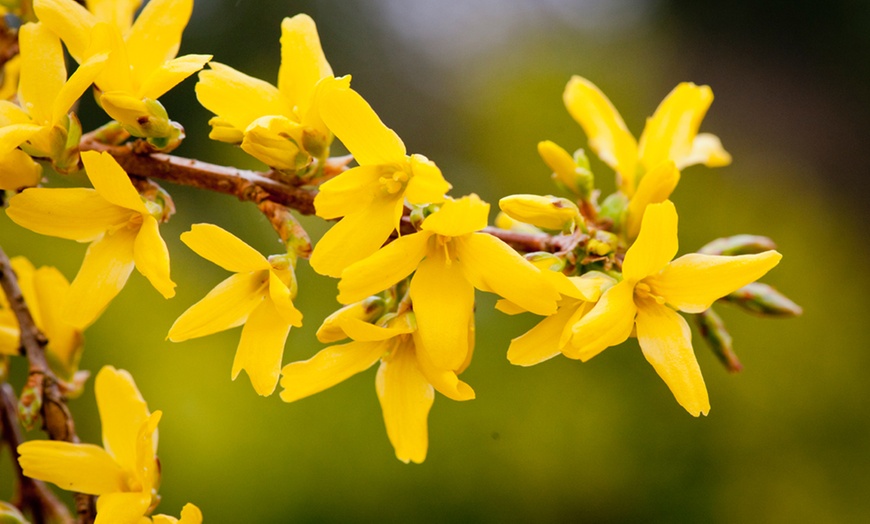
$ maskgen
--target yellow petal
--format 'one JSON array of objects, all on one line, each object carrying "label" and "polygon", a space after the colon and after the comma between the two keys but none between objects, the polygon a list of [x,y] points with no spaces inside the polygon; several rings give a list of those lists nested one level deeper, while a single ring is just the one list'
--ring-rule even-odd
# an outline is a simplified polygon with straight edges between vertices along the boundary
[{"label": "yellow petal", "polygon": [[691,150],[689,154],[680,159],[677,166],[680,169],[697,164],[703,164],[709,167],[719,167],[731,164],[731,156],[723,147],[720,140],[717,136],[706,133],[700,133],[693,139]]},{"label": "yellow petal", "polygon": [[500,198],[499,205],[501,210],[516,220],[542,228],[560,231],[576,223],[580,218],[579,210],[575,204],[569,200],[553,196],[544,196],[528,194],[519,194]]},{"label": "yellow petal", "polygon": [[304,166],[310,161],[310,157],[301,147],[303,130],[301,124],[284,116],[276,116],[272,115],[258,118],[245,129],[244,136],[241,147],[244,151],[269,166],[281,170],[294,171]]},{"label": "yellow petal", "polygon": [[126,173],[112,156],[108,152],[99,153],[95,151],[82,151],[81,157],[89,178],[95,189],[106,200],[116,205],[144,214],[148,214],[147,208]]},{"label": "yellow petal", "polygon": [[86,5],[89,11],[95,15],[95,17],[101,21],[117,26],[123,33],[131,27],[134,15],[141,5],[143,0],[87,0]]},{"label": "yellow petal", "polygon": [[484,233],[475,233],[455,240],[457,245],[456,251],[462,267],[469,279],[480,289],[498,294],[528,311],[541,315],[550,315],[556,312],[556,302],[560,297],[554,286],[543,276],[542,272],[518,254],[501,240]]},{"label": "yellow petal", "polygon": [[250,314],[264,299],[266,288],[267,274],[265,271],[234,274],[219,284],[201,300],[186,310],[173,324],[166,338],[174,342],[180,342],[193,338],[201,337],[238,326],[245,322]]},{"label": "yellow petal", "polygon": [[80,241],[91,241],[103,234],[106,230],[127,222],[133,214],[130,210],[115,205],[107,201],[92,189],[78,188],[47,189],[42,188],[30,188],[10,198],[7,214],[12,221],[21,226],[41,234]]},{"label": "yellow petal", "polygon": [[0,100],[5,101],[11,100],[17,95],[20,72],[21,59],[20,53],[7,61],[2,68],[2,81],[0,81]]},{"label": "yellow petal", "polygon": [[384,124],[366,101],[354,90],[336,83],[327,83],[320,94],[318,105],[322,119],[333,133],[338,137],[360,165],[394,164],[404,162],[406,151],[404,144],[395,132]]},{"label": "yellow petal", "polygon": [[97,516],[93,524],[106,524],[137,523],[138,519],[144,516],[150,506],[151,500],[151,494],[144,492],[130,492],[126,493],[112,493],[100,496],[97,502]]},{"label": "yellow petal", "polygon": [[203,223],[192,225],[190,231],[183,233],[180,237],[184,243],[200,256],[231,272],[247,272],[270,269],[271,267],[266,258],[256,250],[234,235],[216,225]]},{"label": "yellow petal", "polygon": [[118,370],[111,366],[104,366],[97,375],[94,386],[102,427],[102,436],[104,447],[120,466],[128,471],[135,471],[137,467],[137,443],[140,429],[150,416],[150,412],[131,375],[126,370]]},{"label": "yellow petal", "polygon": [[198,507],[191,503],[187,503],[182,509],[179,524],[202,524],[203,518],[202,512]]},{"label": "yellow petal", "polygon": [[434,367],[445,370],[457,370],[466,359],[468,351],[468,339],[467,326],[474,309],[474,289],[463,273],[459,264],[449,264],[442,254],[434,256],[430,255],[420,263],[410,285],[410,295],[417,321],[418,331],[423,347],[417,349],[426,352]]},{"label": "yellow petal", "polygon": [[211,59],[213,55],[199,55],[191,54],[169,60],[162,63],[145,77],[137,93],[141,98],[157,99],[194,73],[201,70]]},{"label": "yellow petal", "polygon": [[661,273],[645,280],[650,287],[653,294],[660,296],[670,305],[682,311],[690,313],[699,313],[709,308],[714,301],[758,279],[778,264],[782,256],[777,251],[767,251],[759,254],[735,256],[717,256],[697,254],[685,255],[670,263]]},{"label": "yellow petal", "polygon": [[[18,105],[7,100],[0,100],[0,130],[4,129],[8,126],[14,124],[26,124],[31,122],[30,116]],[[16,55],[15,59],[19,59],[20,55]],[[39,128],[41,127],[34,124],[34,127]],[[8,73],[4,72],[4,76]]]},{"label": "yellow petal", "polygon": [[97,446],[89,444],[75,444],[59,441],[34,440],[23,443],[18,447],[19,463],[28,477],[53,483],[66,490],[95,495],[122,491],[125,487],[125,474],[121,468],[106,451]]},{"label": "yellow petal", "polygon": [[67,74],[60,40],[48,27],[39,23],[27,23],[20,28],[19,41],[22,59],[19,86],[19,101],[36,123],[46,125],[50,123],[52,106],[67,78]]},{"label": "yellow petal", "polygon": [[633,300],[634,290],[630,282],[623,281],[606,291],[590,312],[585,315],[572,327],[573,336],[569,345],[563,348],[563,352],[567,357],[587,361],[605,349],[623,343],[630,335],[633,328],[637,309]]},{"label": "yellow petal", "polygon": [[172,298],[175,294],[175,284],[170,278],[170,264],[168,248],[159,233],[158,224],[154,216],[148,215],[143,218],[143,223],[136,237],[133,248],[134,260],[136,267],[165,298]]},{"label": "yellow petal", "polygon": [[326,182],[319,187],[319,191],[314,200],[317,216],[327,219],[333,219],[361,211],[370,204],[380,190],[380,185],[378,181],[385,171],[384,166],[359,166],[349,170]]},{"label": "yellow petal", "polygon": [[438,211],[428,216],[421,225],[422,231],[430,231],[443,236],[459,237],[485,228],[487,224],[490,205],[481,200],[475,193],[458,199],[447,199]]},{"label": "yellow petal", "polygon": [[382,411],[388,436],[398,459],[406,463],[410,462],[421,463],[425,460],[428,446],[428,429],[427,420],[429,411],[434,401],[434,389],[419,370],[414,352],[409,348],[398,348],[388,359],[383,360],[378,370],[376,381],[376,388]]},{"label": "yellow petal", "polygon": [[64,41],[71,55],[77,62],[81,62],[91,41],[91,31],[94,25],[98,22],[97,18],[82,6],[73,0],[34,0],[33,4],[34,10],[39,20],[47,26]]},{"label": "yellow petal", "polygon": [[121,229],[112,234],[108,234],[90,245],[77,275],[71,284],[64,310],[64,314],[71,325],[82,330],[97,318],[124,286],[134,266],[133,253],[136,232],[128,229]]},{"label": "yellow petal", "polygon": [[141,488],[144,493],[151,493],[155,492],[160,482],[160,468],[157,457],[158,437],[157,425],[162,417],[162,412],[158,410],[153,413],[141,424],[137,433],[136,444],[136,463],[134,473],[134,477],[142,487]]},{"label": "yellow petal", "polygon": [[64,317],[62,308],[69,291],[69,283],[63,274],[54,267],[41,267],[36,272],[34,278],[34,289],[41,319],[39,325],[49,339],[49,344],[47,348],[52,357],[60,363],[67,378],[71,378],[77,369],[83,341],[81,331],[75,329],[69,325]]},{"label": "yellow petal", "polygon": [[427,247],[431,235],[427,233],[417,233],[403,236],[388,244],[372,255],[348,267],[342,274],[342,278],[338,286],[340,293],[338,297],[339,302],[346,304],[356,302],[387,288],[411,274],[426,254]]},{"label": "yellow petal", "polygon": [[193,9],[193,0],[151,0],[145,6],[130,29],[125,35],[126,46],[136,84],[142,86],[153,71],[166,61],[173,59],[177,54],[180,44],[182,32],[187,24]]},{"label": "yellow petal", "polygon": [[410,161],[411,169],[411,178],[405,190],[405,198],[412,204],[440,203],[444,201],[444,195],[453,187],[444,179],[440,169],[423,155],[413,154]]},{"label": "yellow petal", "polygon": [[17,322],[11,315],[7,316],[3,314],[5,312],[0,310],[0,355],[5,355],[16,356],[20,355],[20,333]]},{"label": "yellow petal", "polygon": [[260,395],[267,396],[273,393],[278,382],[285,343],[291,326],[285,322],[271,300],[263,300],[251,313],[243,328],[238,348],[233,362],[232,377],[234,381],[242,369],[246,371],[256,392]]},{"label": "yellow petal", "polygon": [[672,162],[668,161],[651,170],[644,175],[629,203],[627,219],[625,227],[627,235],[631,239],[637,238],[646,205],[663,202],[668,199],[679,181],[680,174],[677,168]]},{"label": "yellow petal", "polygon": [[430,384],[439,392],[452,400],[461,401],[471,400],[475,398],[475,392],[468,384],[460,380],[457,375],[457,371],[440,369],[430,360],[430,352],[422,349],[423,342],[418,332],[415,332],[413,338],[416,350],[417,364],[419,369]]},{"label": "yellow petal", "polygon": [[562,307],[554,314],[543,319],[534,327],[523,335],[512,339],[507,354],[508,359],[513,365],[528,366],[534,365],[552,358],[561,353],[560,339],[568,321],[574,313],[583,303],[579,301],[573,301],[569,307]]},{"label": "yellow petal", "polygon": [[632,195],[634,188],[634,179],[638,155],[638,147],[634,138],[628,130],[623,120],[609,99],[591,82],[579,76],[573,76],[566,86],[563,96],[564,103],[572,117],[581,125],[589,140],[589,146],[599,157],[620,175],[620,189],[628,195]]},{"label": "yellow petal", "polygon": [[[127,47],[118,28],[104,23],[100,23],[91,28],[92,36],[96,39],[105,41],[99,43],[108,47],[111,51],[108,59],[103,70],[94,82],[103,93],[112,92],[118,92],[139,99],[133,96],[138,89],[133,76]],[[92,41],[92,46],[96,43]]]},{"label": "yellow petal", "polygon": [[277,88],[266,82],[249,76],[221,63],[209,62],[210,69],[201,71],[195,89],[198,101],[206,108],[239,130],[244,130],[257,118],[268,115],[279,115],[290,116],[290,112]]},{"label": "yellow petal", "polygon": [[[51,109],[51,124],[58,124],[70,112],[71,108],[104,69],[108,58],[109,49],[96,44],[91,46],[86,53],[88,57],[76,70],[73,74],[63,85],[52,102]],[[103,39],[105,43],[109,41]]]},{"label": "yellow petal", "polygon": [[313,100],[315,86],[321,78],[334,75],[332,70],[324,55],[314,21],[308,15],[300,14],[290,18],[285,18],[281,25],[282,33],[280,41],[281,45],[281,64],[278,75],[278,88],[290,105],[297,107],[299,116],[306,114]]},{"label": "yellow petal", "polygon": [[693,143],[701,123],[713,99],[712,90],[707,86],[700,86],[684,82],[675,87],[662,102],[647,122],[639,142],[639,153],[642,164],[648,170],[670,160],[681,166],[687,165],[683,160],[692,153]]},{"label": "yellow petal", "polygon": [[[381,197],[375,199],[363,210],[346,216],[325,233],[315,246],[309,262],[316,272],[336,278],[340,277],[345,269],[352,264],[372,255],[389,237],[395,227],[396,211],[401,209],[401,199]],[[369,293],[355,300],[365,298]]]},{"label": "yellow petal", "polygon": [[35,135],[41,131],[43,127],[39,125],[26,123],[8,125],[0,129],[0,155],[4,155],[8,154]]},{"label": "yellow petal", "polygon": [[614,278],[600,272],[594,271],[590,271],[578,277],[567,277],[573,289],[571,293],[566,293],[560,289],[560,292],[574,298],[591,302],[596,302],[607,288],[612,287],[616,282]]},{"label": "yellow petal", "polygon": [[638,309],[637,320],[637,337],[644,355],[671,390],[679,404],[694,416],[707,415],[710,408],[706,387],[691,344],[691,331],[685,320],[674,311],[651,300],[645,300]]},{"label": "yellow petal", "polygon": [[36,186],[40,181],[42,173],[42,168],[40,164],[34,161],[29,155],[18,149],[14,149],[4,155],[0,153],[0,190],[17,191],[23,188]]},{"label": "yellow petal", "polygon": [[386,344],[381,341],[368,342],[354,341],[349,343],[325,348],[306,361],[293,362],[284,367],[282,371],[281,385],[284,389],[280,393],[281,399],[286,402],[291,402],[321,392],[374,365],[385,352]]},{"label": "yellow petal", "polygon": [[[302,323],[302,313],[297,309],[293,303],[293,295],[288,287],[276,273],[275,271],[270,271],[269,276],[269,292],[270,298],[284,322],[296,327],[301,327]],[[291,279],[293,277],[291,269]]]},{"label": "yellow petal", "polygon": [[667,265],[677,253],[678,248],[677,225],[678,217],[673,203],[668,201],[657,204],[651,204],[646,206],[638,237],[626,253],[623,263],[623,275],[626,281],[636,282],[659,271]]}]

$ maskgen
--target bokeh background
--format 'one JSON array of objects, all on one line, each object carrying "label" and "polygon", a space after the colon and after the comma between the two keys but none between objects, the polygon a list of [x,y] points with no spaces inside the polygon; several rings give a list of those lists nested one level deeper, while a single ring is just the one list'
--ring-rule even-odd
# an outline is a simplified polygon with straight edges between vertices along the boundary
[{"label": "bokeh background", "polygon": [[[467,521],[714,522],[870,522],[870,353],[868,349],[868,249],[866,237],[870,109],[870,11],[864,1],[718,2],[687,0],[424,0],[314,1],[198,0],[181,52],[214,53],[215,59],[273,83],[277,75],[280,19],[304,11],[316,19],[327,56],[337,74],[353,74],[353,84],[410,148],[437,161],[458,195],[474,191],[490,202],[511,193],[554,193],[534,144],[548,138],[572,150],[586,145],[586,138],[561,105],[561,92],[572,73],[591,79],[607,93],[636,134],[663,97],[681,80],[712,85],[716,99],[701,129],[717,134],[735,159],[729,168],[688,168],[674,196],[680,215],[681,252],[691,252],[713,238],[741,233],[772,236],[786,257],[765,279],[806,308],[801,319],[765,320],[720,306],[746,370],[736,375],[726,373],[696,334],[695,347],[714,406],[707,418],[695,419],[683,411],[631,341],[584,364],[559,357],[529,369],[512,367],[504,357],[510,339],[534,325],[535,317],[508,318],[492,310],[493,297],[479,295],[477,349],[472,367],[462,377],[476,389],[477,400],[460,404],[439,396],[431,413],[429,456],[422,466],[397,462],[385,433],[374,389],[374,369],[316,396],[291,404],[255,395],[245,375],[228,380],[239,329],[176,345],[163,340],[172,321],[227,274],[194,254],[177,239],[192,223],[208,221],[231,230],[267,254],[281,248],[257,209],[230,198],[167,185],[179,213],[162,230],[170,248],[178,296],[165,302],[138,273],[89,332],[82,366],[95,372],[106,363],[130,370],[152,410],[161,409],[160,454],[164,472],[160,511],[177,515],[185,502],[196,502],[209,522]],[[219,163],[259,167],[238,150],[206,140],[209,114],[196,103],[190,79],[162,99],[173,117],[183,123],[189,136],[177,153]],[[290,334],[284,361],[308,358],[322,346],[312,336],[321,319],[336,308],[334,283],[301,265],[299,304],[306,326]],[[56,265],[72,279],[86,247],[22,230],[0,215],[0,243],[10,255],[27,254],[38,265]],[[82,440],[100,442],[99,421],[91,388],[71,404]],[[12,490],[8,452],[0,453],[0,499],[8,499]],[[90,100],[83,101],[82,118],[91,128],[103,122]],[[599,185],[612,189],[611,171],[595,161]],[[15,381],[22,381],[23,362],[15,362]],[[307,219],[316,238],[324,225]]]}]

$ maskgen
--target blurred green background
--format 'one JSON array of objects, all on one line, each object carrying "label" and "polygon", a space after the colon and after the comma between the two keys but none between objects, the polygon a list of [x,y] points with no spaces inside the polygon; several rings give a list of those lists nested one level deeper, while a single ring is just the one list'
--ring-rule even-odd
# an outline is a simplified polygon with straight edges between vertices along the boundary
[{"label": "blurred green background", "polygon": [[[353,85],[409,146],[439,163],[458,196],[473,191],[489,202],[511,193],[554,193],[534,145],[551,138],[570,150],[586,146],[586,138],[561,105],[561,91],[572,73],[591,79],[610,97],[636,135],[661,99],[681,80],[712,85],[716,99],[701,129],[717,134],[735,159],[729,168],[687,168],[674,197],[680,216],[681,253],[693,251],[715,237],[744,233],[773,237],[785,259],[765,279],[806,308],[799,320],[763,320],[720,306],[746,370],[730,376],[696,335],[695,345],[713,407],[707,418],[695,419],[678,406],[632,340],[583,364],[560,357],[529,369],[512,367],[504,357],[509,341],[536,323],[534,317],[508,318],[492,310],[494,298],[479,294],[477,352],[464,378],[477,392],[477,400],[460,404],[439,396],[431,413],[429,458],[420,466],[397,462],[385,433],[374,389],[374,369],[316,396],[292,404],[256,396],[244,374],[234,383],[228,379],[240,330],[174,345],[163,339],[173,320],[227,274],[194,254],[177,239],[193,223],[207,221],[226,227],[265,253],[280,251],[274,233],[255,208],[231,198],[170,186],[179,213],[161,230],[169,245],[178,295],[165,302],[138,273],[89,332],[82,366],[95,372],[106,363],[131,371],[152,410],[162,409],[160,456],[164,472],[160,512],[177,515],[186,501],[199,505],[208,522],[468,521],[713,522],[870,522],[870,397],[868,335],[867,195],[869,155],[865,139],[870,117],[870,13],[865,2],[714,2],[682,0],[444,0],[312,1],[198,0],[181,52],[214,53],[215,59],[273,83],[276,79],[281,18],[305,11],[314,17],[335,74],[353,74]],[[196,103],[190,79],[162,99],[190,135],[177,154],[246,167],[258,166],[239,151],[207,140],[209,114]],[[301,265],[299,303],[306,325],[290,334],[284,362],[310,357],[322,346],[312,336],[322,318],[336,308],[334,282]],[[38,265],[54,265],[73,278],[86,246],[25,232],[0,215],[0,243],[10,255],[26,254]],[[88,443],[101,441],[91,385],[72,405],[81,438]],[[0,500],[11,496],[9,454],[0,453]],[[86,127],[103,123],[88,99],[81,110]],[[594,162],[600,186],[613,188],[611,171]],[[316,238],[324,225],[307,219]],[[24,361],[14,363],[19,386]]]}]

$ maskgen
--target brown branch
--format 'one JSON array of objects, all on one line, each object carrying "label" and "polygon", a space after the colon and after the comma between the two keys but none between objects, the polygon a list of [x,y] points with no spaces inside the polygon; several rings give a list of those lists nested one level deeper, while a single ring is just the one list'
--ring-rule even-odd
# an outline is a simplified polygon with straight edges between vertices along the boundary
[{"label": "brown branch", "polygon": [[17,35],[17,32],[7,27],[4,23],[0,22],[0,68],[6,65],[5,64],[19,53],[19,47]]},{"label": "brown branch", "polygon": [[[75,443],[79,442],[75,429],[73,418],[57,380],[47,363],[44,350],[48,341],[36,325],[24,299],[7,255],[0,246],[0,285],[7,298],[9,304],[18,321],[22,346],[29,363],[28,387],[42,396],[41,412],[44,427],[50,439]],[[75,500],[80,523],[92,522],[95,517],[94,496],[75,493]]]}]

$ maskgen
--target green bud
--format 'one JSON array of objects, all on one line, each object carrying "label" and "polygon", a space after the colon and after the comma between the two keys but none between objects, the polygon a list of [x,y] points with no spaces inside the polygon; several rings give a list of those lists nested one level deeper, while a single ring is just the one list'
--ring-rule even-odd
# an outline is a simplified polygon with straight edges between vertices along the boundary
[{"label": "green bud", "polygon": [[794,317],[802,314],[802,308],[774,288],[766,284],[755,282],[747,285],[735,291],[723,298],[723,300],[737,305],[749,312],[763,316],[772,317]]},{"label": "green bud", "polygon": [[19,397],[18,410],[19,419],[24,427],[29,431],[33,429],[39,419],[42,406],[42,388],[37,386],[30,381],[23,387]]},{"label": "green bud", "polygon": [[163,149],[179,140],[183,133],[179,125],[170,121],[167,112],[159,101],[147,98],[139,99],[125,94],[103,93],[98,100],[106,113],[121,124],[127,132],[134,136],[148,139],[156,148]]},{"label": "green bud", "polygon": [[9,503],[0,500],[0,524],[29,524],[21,512],[16,507]]},{"label": "green bud", "polygon": [[130,133],[118,122],[113,120],[94,131],[93,136],[98,142],[111,145],[120,145],[130,137]]},{"label": "green bud", "polygon": [[724,323],[719,315],[711,308],[694,316],[696,320],[699,331],[710,347],[716,356],[729,372],[737,372],[741,371],[743,367],[733,350],[732,342],[732,338],[725,327]]},{"label": "green bud", "polygon": [[772,240],[763,236],[741,234],[729,237],[720,238],[712,241],[701,248],[698,253],[710,255],[720,255],[731,256],[749,254],[755,254],[770,250],[776,249],[776,246]]},{"label": "green bud", "polygon": [[619,238],[612,233],[601,230],[595,231],[595,236],[588,241],[587,246],[587,253],[593,256],[604,256],[616,251],[619,243]]},{"label": "green bud", "polygon": [[599,219],[603,218],[612,222],[614,230],[621,230],[625,220],[629,203],[629,199],[621,192],[617,192],[608,196],[602,203],[599,212]]}]

